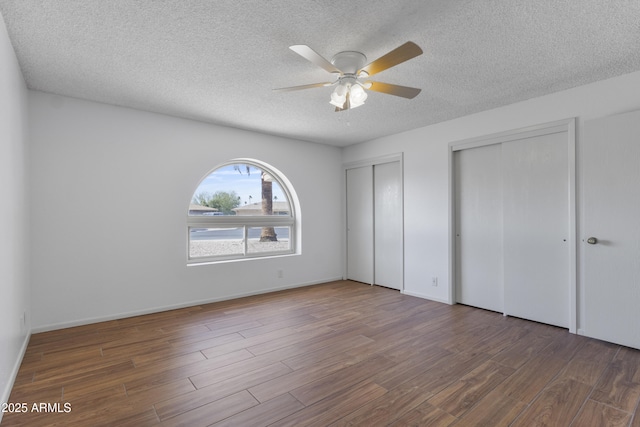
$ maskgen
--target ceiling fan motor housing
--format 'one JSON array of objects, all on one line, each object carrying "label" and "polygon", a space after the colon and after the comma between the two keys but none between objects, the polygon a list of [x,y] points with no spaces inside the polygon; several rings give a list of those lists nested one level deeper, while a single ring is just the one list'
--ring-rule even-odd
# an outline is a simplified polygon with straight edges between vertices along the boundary
[{"label": "ceiling fan motor housing", "polygon": [[332,64],[346,75],[350,74],[355,75],[366,63],[367,59],[365,55],[359,52],[353,51],[345,51],[334,55],[331,61]]}]

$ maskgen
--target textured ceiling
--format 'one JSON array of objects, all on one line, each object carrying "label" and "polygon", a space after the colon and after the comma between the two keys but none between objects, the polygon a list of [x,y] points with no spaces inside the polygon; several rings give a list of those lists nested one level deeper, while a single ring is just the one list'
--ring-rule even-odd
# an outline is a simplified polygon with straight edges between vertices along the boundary
[{"label": "textured ceiling", "polygon": [[[32,89],[310,141],[342,146],[412,129],[596,81],[640,70],[640,0],[416,0],[400,1],[264,0],[260,1],[148,0],[0,0],[0,7],[28,87]],[[294,92],[276,93],[271,89],[331,80],[331,75],[288,49],[291,44],[306,44],[328,59],[343,50],[358,50],[372,61],[409,40],[423,48],[425,54],[374,76],[372,80],[422,88],[422,93],[412,100],[371,92],[365,106],[337,114],[329,103],[331,88],[323,87]]]}]

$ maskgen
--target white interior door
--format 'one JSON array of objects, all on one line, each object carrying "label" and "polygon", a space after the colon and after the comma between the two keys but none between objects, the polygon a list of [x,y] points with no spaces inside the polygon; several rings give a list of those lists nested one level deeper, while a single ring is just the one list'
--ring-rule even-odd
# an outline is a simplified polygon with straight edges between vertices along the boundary
[{"label": "white interior door", "polygon": [[[585,122],[581,147],[582,219],[581,245],[582,265],[581,289],[584,294],[584,317],[583,332],[588,336],[640,349],[640,111]],[[587,242],[589,237],[596,237],[595,245]]]},{"label": "white interior door", "polygon": [[374,183],[374,284],[401,290],[403,285],[403,209],[401,165],[399,161],[374,165]]},{"label": "white interior door", "polygon": [[495,144],[454,152],[456,223],[456,302],[499,312],[503,312],[503,280],[502,193],[501,144]]},{"label": "white interior door", "polygon": [[569,328],[570,312],[569,278],[570,258],[569,244],[568,165],[567,133],[561,132],[513,141],[502,144],[503,173],[504,263],[504,313],[510,315]]},{"label": "white interior door", "polygon": [[347,169],[346,174],[347,224],[347,278],[353,280],[369,284],[374,284],[374,221],[373,211],[374,207],[373,192],[373,166],[366,166],[357,168]]}]

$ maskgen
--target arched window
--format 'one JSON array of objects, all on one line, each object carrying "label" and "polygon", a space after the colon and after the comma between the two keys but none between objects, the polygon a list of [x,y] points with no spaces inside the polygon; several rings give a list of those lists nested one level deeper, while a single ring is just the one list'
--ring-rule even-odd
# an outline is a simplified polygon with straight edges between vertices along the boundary
[{"label": "arched window", "polygon": [[247,159],[237,159],[214,169],[200,182],[192,197],[187,217],[188,239],[188,263],[196,263],[287,254],[295,253],[296,217],[293,189],[286,185],[288,181],[275,169],[261,162]]}]

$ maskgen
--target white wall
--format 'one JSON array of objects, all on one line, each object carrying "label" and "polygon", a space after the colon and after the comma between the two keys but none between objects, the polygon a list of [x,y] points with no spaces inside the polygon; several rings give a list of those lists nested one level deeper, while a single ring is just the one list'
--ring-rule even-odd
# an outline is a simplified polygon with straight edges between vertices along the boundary
[{"label": "white wall", "polygon": [[[344,150],[344,163],[352,162],[404,151],[405,194],[405,289],[406,293],[440,301],[450,301],[449,246],[449,187],[448,144],[456,141],[554,121],[577,116],[577,149],[579,158],[581,125],[585,120],[640,109],[640,72],[629,74],[480,113],[398,134],[349,147]],[[578,328],[584,321],[583,302],[580,298],[580,284],[578,288]],[[439,287],[433,287],[430,280],[434,276],[438,277]],[[578,198],[580,190],[580,176],[578,175]],[[582,257],[578,245],[578,263]],[[578,201],[578,221],[580,214]]]},{"label": "white wall", "polygon": [[[341,149],[334,147],[291,140],[129,109],[31,91],[29,95],[31,153],[30,160],[33,211],[31,225],[32,239],[33,326],[38,331],[145,312],[342,278],[342,251]],[[239,157],[259,159],[277,168],[291,181],[299,197],[302,211],[302,255],[193,266],[186,266],[186,214],[191,197],[201,178],[220,163]],[[277,278],[278,269],[283,269],[284,278]]]},{"label": "white wall", "polygon": [[[3,18],[0,13],[0,394],[0,403],[8,400],[10,392],[24,350],[29,337],[30,305],[30,291],[27,264],[28,237],[27,218],[28,218],[26,165],[27,147],[27,117],[26,113],[27,97],[27,89],[18,66],[14,52],[9,40]],[[22,322],[22,316],[26,312],[26,323]]]}]

